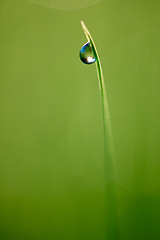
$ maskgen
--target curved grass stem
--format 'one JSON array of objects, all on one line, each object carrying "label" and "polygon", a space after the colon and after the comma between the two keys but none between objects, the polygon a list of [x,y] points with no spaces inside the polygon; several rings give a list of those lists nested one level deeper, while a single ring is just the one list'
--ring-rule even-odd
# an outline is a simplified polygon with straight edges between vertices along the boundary
[{"label": "curved grass stem", "polygon": [[104,210],[105,218],[106,239],[111,240],[119,240],[118,222],[116,204],[115,178],[115,155],[113,142],[112,131],[110,116],[106,90],[103,75],[102,68],[99,56],[95,44],[91,35],[83,21],[81,21],[81,23],[82,27],[87,39],[90,43],[95,57],[96,59],[96,64],[99,86],[100,86],[100,90],[102,102],[102,112],[104,131],[104,138],[105,160],[104,168],[105,180],[105,212]]}]

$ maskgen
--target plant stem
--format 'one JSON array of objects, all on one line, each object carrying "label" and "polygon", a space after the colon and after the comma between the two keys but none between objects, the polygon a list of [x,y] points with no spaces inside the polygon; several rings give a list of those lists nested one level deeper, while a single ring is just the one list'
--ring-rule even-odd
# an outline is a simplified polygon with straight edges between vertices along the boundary
[{"label": "plant stem", "polygon": [[87,39],[90,43],[95,57],[96,59],[96,64],[99,86],[100,86],[100,90],[102,102],[102,112],[104,131],[104,137],[105,159],[104,169],[105,181],[105,212],[104,210],[105,218],[105,226],[106,232],[105,230],[106,239],[109,240],[119,240],[118,222],[116,206],[116,200],[115,179],[115,157],[113,141],[111,123],[108,103],[106,90],[103,75],[102,68],[100,60],[97,49],[89,31],[88,30],[83,21],[81,21],[81,23],[82,27]]}]

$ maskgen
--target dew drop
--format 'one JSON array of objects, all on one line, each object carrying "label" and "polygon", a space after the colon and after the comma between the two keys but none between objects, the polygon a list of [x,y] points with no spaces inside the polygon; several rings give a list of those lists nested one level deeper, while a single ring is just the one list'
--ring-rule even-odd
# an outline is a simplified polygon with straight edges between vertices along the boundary
[{"label": "dew drop", "polygon": [[96,60],[91,46],[90,42],[87,42],[81,49],[79,55],[82,62],[86,64],[91,64],[95,62]]}]

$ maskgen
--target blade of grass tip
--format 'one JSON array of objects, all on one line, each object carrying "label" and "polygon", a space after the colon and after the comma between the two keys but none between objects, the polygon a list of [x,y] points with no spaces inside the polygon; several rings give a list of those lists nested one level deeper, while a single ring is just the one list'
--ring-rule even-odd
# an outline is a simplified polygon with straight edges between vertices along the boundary
[{"label": "blade of grass tip", "polygon": [[81,24],[87,39],[91,44],[96,60],[97,73],[99,82],[100,89],[102,100],[102,107],[103,115],[104,127],[105,135],[104,133],[105,141],[105,149],[107,156],[107,162],[111,158],[115,159],[114,158],[114,148],[113,141],[111,124],[110,117],[108,102],[107,97],[106,90],[104,82],[103,74],[100,60],[96,47],[90,33],[89,32],[83,21],[81,21]]},{"label": "blade of grass tip", "polygon": [[91,35],[83,21],[81,21],[81,24],[84,32],[88,41],[91,45],[96,60],[96,64],[99,86],[100,86],[100,90],[102,102],[102,112],[104,131],[104,137],[105,159],[105,165],[104,169],[105,173],[104,172],[105,178],[105,220],[106,224],[105,225],[107,233],[106,234],[106,238],[110,240],[115,240],[119,239],[118,220],[117,216],[116,203],[115,179],[115,155],[113,141],[111,123],[108,103],[106,90],[103,75],[100,59],[95,44]]}]

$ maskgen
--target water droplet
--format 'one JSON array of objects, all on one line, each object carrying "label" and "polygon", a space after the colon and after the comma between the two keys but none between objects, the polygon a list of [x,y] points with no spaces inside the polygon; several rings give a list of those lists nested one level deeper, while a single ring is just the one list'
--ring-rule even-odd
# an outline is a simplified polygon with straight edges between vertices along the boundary
[{"label": "water droplet", "polygon": [[95,62],[96,60],[91,46],[90,42],[87,42],[81,49],[79,55],[82,62],[86,64],[91,64]]}]

